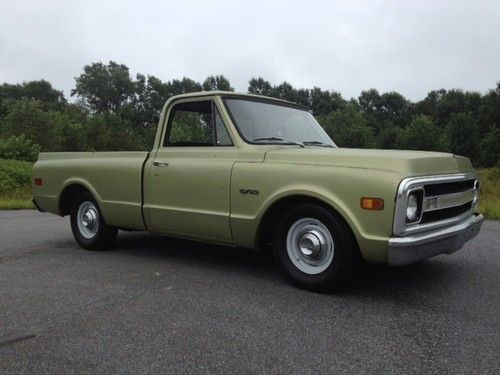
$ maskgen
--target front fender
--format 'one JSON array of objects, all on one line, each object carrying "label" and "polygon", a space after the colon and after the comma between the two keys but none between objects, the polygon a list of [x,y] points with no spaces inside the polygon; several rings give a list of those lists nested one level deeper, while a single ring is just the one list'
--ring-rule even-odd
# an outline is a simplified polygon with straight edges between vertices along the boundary
[{"label": "front fender", "polygon": [[311,198],[320,201],[334,209],[338,213],[340,214],[357,235],[360,226],[355,215],[345,202],[338,195],[319,186],[304,185],[298,184],[289,184],[291,185],[281,187],[268,197],[262,206],[257,218],[260,223],[266,212],[274,205],[283,199],[287,199],[290,197],[300,197]]},{"label": "front fender", "polygon": [[[274,204],[287,197],[298,196],[310,197],[322,201],[341,215],[350,227],[357,240],[364,258],[370,261],[385,262],[387,257],[387,242],[392,232],[392,225],[394,213],[394,201],[401,176],[394,172],[357,168],[318,166],[309,166],[267,162],[265,163],[243,163],[236,165],[233,170],[231,205],[231,224],[235,242],[241,246],[255,247],[260,223],[268,209]],[[359,200],[363,197],[375,197],[384,199],[385,206],[383,211],[369,211],[361,208]],[[259,191],[258,195],[240,194],[239,189],[251,189]]]}]

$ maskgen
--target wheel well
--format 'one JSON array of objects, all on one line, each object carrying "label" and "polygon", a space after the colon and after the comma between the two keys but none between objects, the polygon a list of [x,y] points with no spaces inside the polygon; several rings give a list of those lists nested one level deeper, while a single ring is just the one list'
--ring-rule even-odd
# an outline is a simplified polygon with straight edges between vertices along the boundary
[{"label": "wheel well", "polygon": [[269,207],[261,220],[259,227],[257,241],[257,246],[261,248],[271,243],[273,233],[274,225],[281,215],[293,206],[300,204],[311,203],[319,205],[324,207],[336,213],[341,220],[343,220],[347,227],[350,231],[353,239],[358,247],[356,238],[350,226],[340,213],[328,204],[316,198],[309,197],[307,196],[295,195],[283,198],[275,202]]},{"label": "wheel well", "polygon": [[59,213],[63,216],[71,214],[71,209],[76,199],[80,194],[84,192],[88,192],[88,190],[83,186],[79,184],[72,184],[64,188],[59,200]]}]

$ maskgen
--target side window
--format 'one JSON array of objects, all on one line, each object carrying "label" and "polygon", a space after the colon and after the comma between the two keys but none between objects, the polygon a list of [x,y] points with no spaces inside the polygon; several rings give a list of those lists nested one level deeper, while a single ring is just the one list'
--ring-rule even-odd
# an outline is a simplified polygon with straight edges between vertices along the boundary
[{"label": "side window", "polygon": [[216,127],[217,145],[220,146],[232,146],[233,144],[225,126],[219,113],[218,109],[214,106],[215,110],[215,123]]},{"label": "side window", "polygon": [[[164,146],[207,146],[222,145],[220,146],[233,145],[222,120],[213,102],[209,100],[204,101],[200,101],[181,103],[174,106],[171,111],[168,124],[167,135],[164,142]],[[213,141],[217,138],[217,142]]]},{"label": "side window", "polygon": [[213,136],[214,128],[212,112],[212,101],[198,101],[196,102],[188,102],[175,105],[171,111],[169,123],[168,136],[164,144],[170,146],[213,146]]}]

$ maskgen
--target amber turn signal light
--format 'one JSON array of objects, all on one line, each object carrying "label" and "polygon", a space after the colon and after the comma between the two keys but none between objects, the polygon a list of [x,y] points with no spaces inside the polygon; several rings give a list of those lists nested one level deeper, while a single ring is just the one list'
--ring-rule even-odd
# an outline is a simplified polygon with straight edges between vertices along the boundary
[{"label": "amber turn signal light", "polygon": [[362,197],[360,201],[361,208],[369,210],[383,210],[384,206],[384,201],[382,198]]},{"label": "amber turn signal light", "polygon": [[34,180],[34,184],[38,186],[44,185],[43,184],[43,182],[41,178],[35,178]]}]

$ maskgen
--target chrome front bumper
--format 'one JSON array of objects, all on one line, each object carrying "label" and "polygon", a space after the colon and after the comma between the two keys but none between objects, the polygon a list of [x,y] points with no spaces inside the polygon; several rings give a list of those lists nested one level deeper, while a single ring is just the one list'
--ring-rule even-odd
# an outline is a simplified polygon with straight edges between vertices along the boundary
[{"label": "chrome front bumper", "polygon": [[442,228],[428,232],[407,236],[390,238],[388,246],[388,263],[391,265],[406,265],[431,257],[444,253],[450,254],[461,249],[466,242],[474,237],[478,234],[484,218],[481,214],[474,214],[474,215],[459,223],[449,227]]}]

